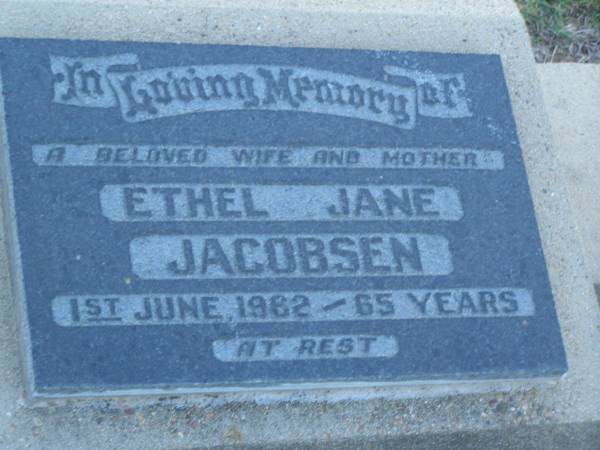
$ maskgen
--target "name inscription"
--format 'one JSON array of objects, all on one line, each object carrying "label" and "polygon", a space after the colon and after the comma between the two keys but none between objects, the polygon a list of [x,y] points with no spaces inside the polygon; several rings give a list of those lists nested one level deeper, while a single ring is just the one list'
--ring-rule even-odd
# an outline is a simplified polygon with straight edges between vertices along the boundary
[{"label": "name inscription", "polygon": [[131,241],[130,248],[132,270],[139,278],[161,280],[189,278],[204,279],[234,278],[238,277],[253,278],[307,277],[390,276],[446,275],[452,273],[453,267],[448,240],[441,235],[413,234],[397,234],[363,235],[354,234],[310,235],[280,235],[276,234],[232,236],[228,235],[160,235],[140,237]]},{"label": "name inscription", "polygon": [[114,221],[169,221],[268,220],[280,221],[319,220],[438,220],[457,221],[463,216],[463,210],[456,190],[448,187],[426,186],[301,186],[281,185],[271,186],[249,185],[144,184],[134,185],[107,185],[99,192],[103,215]]}]

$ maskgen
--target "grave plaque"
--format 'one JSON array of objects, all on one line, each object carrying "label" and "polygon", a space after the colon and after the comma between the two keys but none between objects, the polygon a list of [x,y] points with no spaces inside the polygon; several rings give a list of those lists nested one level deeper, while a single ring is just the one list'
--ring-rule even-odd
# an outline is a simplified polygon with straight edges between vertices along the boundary
[{"label": "grave plaque", "polygon": [[4,212],[16,295],[20,313],[30,394],[42,397],[89,393],[195,391],[320,386],[555,377],[565,372],[566,363],[522,155],[498,55],[416,53],[331,49],[81,41],[0,39],[0,66],[4,115],[3,142]]}]

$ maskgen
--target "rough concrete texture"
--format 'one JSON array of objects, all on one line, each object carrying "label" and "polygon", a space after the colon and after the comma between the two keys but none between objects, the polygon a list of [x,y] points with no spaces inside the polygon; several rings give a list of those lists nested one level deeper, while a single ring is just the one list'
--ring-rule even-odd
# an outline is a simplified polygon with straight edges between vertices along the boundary
[{"label": "rough concrete texture", "polygon": [[[600,444],[600,384],[596,383],[600,367],[600,313],[585,268],[560,168],[557,163],[526,30],[515,6],[509,0],[459,0],[440,2],[434,0],[372,1],[367,4],[357,0],[290,2],[247,0],[242,7],[233,1],[205,2],[200,6],[194,1],[72,1],[58,2],[0,2],[0,36],[151,40],[149,41],[236,43],[453,52],[498,53],[502,56],[526,162],[571,371],[556,384],[498,394],[478,394],[432,397],[431,389],[412,389],[413,399],[402,399],[407,393],[400,389],[381,389],[248,395],[236,394],[141,400],[123,399],[95,401],[73,401],[31,409],[23,402],[15,321],[4,255],[1,260],[0,373],[0,447],[5,448],[184,448],[259,446],[270,448],[464,448],[597,448]],[[567,72],[555,73],[554,85],[574,86]],[[458,394],[463,388],[447,387],[444,392]],[[590,96],[579,96],[580,102],[592,101]],[[558,106],[568,109],[571,102],[563,102]]]},{"label": "rough concrete texture", "polygon": [[581,234],[584,256],[593,283],[600,283],[600,188],[598,182],[598,173],[600,173],[600,127],[599,120],[600,90],[600,66],[572,64],[558,64],[540,65],[538,71],[543,88],[544,98],[550,117],[559,160],[563,168],[577,226]]}]

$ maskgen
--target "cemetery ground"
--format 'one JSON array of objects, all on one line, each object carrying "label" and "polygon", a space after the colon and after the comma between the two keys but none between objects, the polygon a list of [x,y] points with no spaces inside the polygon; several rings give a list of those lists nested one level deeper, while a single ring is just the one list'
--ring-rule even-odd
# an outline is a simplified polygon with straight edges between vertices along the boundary
[{"label": "cemetery ground", "polygon": [[519,6],[527,24],[531,37],[537,62],[565,62],[600,63],[600,0],[516,0]]}]

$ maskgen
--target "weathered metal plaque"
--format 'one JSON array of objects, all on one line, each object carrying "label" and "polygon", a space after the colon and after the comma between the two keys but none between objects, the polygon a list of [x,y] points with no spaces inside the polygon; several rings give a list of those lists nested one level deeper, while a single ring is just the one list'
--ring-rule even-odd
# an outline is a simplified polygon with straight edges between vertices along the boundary
[{"label": "weathered metal plaque", "polygon": [[417,381],[503,379],[557,376],[567,368],[535,216],[500,59],[493,55],[412,53],[355,50],[4,39],[0,43],[4,122],[4,207],[16,295],[20,309],[28,376],[33,395],[43,396],[122,391],[159,392],[176,388],[186,391],[393,383]]}]

